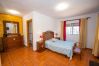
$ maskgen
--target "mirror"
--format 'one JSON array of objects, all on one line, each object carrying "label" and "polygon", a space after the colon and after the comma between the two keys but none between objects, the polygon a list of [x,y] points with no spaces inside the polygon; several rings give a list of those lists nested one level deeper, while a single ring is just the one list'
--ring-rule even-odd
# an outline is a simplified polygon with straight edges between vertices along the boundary
[{"label": "mirror", "polygon": [[6,23],[6,30],[7,34],[10,33],[18,33],[17,26],[17,24],[11,23]]},{"label": "mirror", "polygon": [[4,34],[18,34],[19,32],[19,23],[17,22],[13,22],[5,21],[4,24]]}]

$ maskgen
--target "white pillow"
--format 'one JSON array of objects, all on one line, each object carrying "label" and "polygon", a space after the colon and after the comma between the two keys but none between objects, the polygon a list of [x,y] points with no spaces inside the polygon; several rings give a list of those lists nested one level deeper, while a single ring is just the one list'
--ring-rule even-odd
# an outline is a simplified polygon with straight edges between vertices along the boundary
[{"label": "white pillow", "polygon": [[53,41],[57,41],[59,39],[52,38],[51,40]]}]

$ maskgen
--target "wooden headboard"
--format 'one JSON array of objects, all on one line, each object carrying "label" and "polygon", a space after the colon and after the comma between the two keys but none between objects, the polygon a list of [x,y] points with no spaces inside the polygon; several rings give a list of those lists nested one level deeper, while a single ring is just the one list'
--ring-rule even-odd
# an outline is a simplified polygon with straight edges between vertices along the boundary
[{"label": "wooden headboard", "polygon": [[44,41],[47,40],[54,38],[54,32],[52,31],[45,31],[47,32],[43,32],[43,39]]}]

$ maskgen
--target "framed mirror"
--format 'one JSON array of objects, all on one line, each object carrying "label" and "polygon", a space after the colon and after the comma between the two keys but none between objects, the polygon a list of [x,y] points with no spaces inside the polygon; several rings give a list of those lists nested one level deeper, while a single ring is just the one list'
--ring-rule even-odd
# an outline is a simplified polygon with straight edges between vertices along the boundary
[{"label": "framed mirror", "polygon": [[3,22],[4,24],[4,34],[8,35],[9,34],[19,34],[19,23],[17,22],[9,21],[5,21]]}]

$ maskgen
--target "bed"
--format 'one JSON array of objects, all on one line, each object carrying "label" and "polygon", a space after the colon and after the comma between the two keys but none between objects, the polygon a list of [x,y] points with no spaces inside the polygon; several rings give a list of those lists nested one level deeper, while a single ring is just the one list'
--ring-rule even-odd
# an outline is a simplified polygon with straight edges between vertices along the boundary
[{"label": "bed", "polygon": [[43,39],[45,42],[45,48],[49,49],[56,52],[66,55],[70,58],[71,61],[73,55],[73,51],[72,50],[75,43],[75,42],[70,40],[66,41],[59,40],[57,39],[53,39],[54,37],[54,32],[50,31],[47,31],[43,33]]}]

